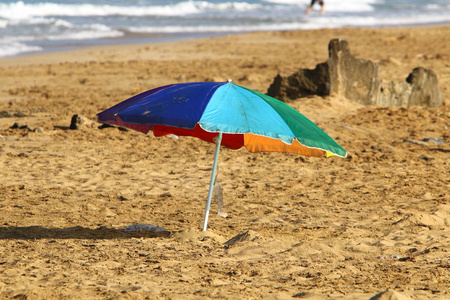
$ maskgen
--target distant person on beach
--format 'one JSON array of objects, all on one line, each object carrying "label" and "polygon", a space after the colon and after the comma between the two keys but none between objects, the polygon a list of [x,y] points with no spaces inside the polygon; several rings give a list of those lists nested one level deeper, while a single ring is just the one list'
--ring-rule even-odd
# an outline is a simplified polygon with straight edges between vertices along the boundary
[{"label": "distant person on beach", "polygon": [[320,12],[322,14],[324,14],[325,7],[324,0],[311,0],[311,4],[306,8],[305,13],[308,14],[309,14],[313,7],[316,2],[318,2],[319,3],[321,7]]}]

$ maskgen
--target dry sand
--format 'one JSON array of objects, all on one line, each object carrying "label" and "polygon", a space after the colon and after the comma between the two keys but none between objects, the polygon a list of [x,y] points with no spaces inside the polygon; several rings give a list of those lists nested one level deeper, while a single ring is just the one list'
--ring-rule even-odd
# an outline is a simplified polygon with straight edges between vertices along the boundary
[{"label": "dry sand", "polygon": [[[428,138],[449,141],[450,114],[448,107],[450,96],[450,26],[433,27],[323,30],[294,32],[268,32],[147,45],[122,45],[0,59],[0,109],[14,116],[0,118],[0,299],[371,299],[450,299],[450,262],[449,143],[437,144]],[[97,113],[133,95],[161,85],[179,82],[232,79],[236,83],[265,93],[277,73],[288,75],[300,68],[311,68],[327,59],[327,45],[331,38],[346,38],[355,57],[380,62],[383,80],[403,81],[413,68],[419,66],[432,69],[437,75],[446,104],[438,108],[361,106],[339,96],[303,98],[288,102],[317,124],[351,153],[349,158],[318,159],[278,153],[251,154],[244,150],[221,149],[219,179],[224,190],[224,208],[229,218],[220,217],[212,206],[209,231],[200,233],[215,146],[189,137],[176,139],[160,138],[115,128],[99,129],[95,119]],[[163,233],[122,232],[125,227],[135,223],[151,224],[166,228]],[[80,130],[67,130],[73,113],[92,119]],[[233,245],[223,243],[246,230],[248,235]],[[16,122],[25,128],[9,129]]]}]

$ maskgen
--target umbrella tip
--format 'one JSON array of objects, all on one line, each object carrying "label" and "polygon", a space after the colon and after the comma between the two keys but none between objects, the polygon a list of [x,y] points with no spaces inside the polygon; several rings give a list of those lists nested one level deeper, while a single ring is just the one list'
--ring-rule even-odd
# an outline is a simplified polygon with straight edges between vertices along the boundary
[{"label": "umbrella tip", "polygon": [[232,82],[232,79],[228,79],[227,82],[230,83]]}]

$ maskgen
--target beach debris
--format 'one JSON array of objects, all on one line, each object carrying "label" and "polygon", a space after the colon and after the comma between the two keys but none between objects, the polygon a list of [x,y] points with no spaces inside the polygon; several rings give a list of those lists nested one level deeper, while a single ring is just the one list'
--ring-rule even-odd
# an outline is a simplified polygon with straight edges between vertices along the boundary
[{"label": "beach debris", "polygon": [[[414,260],[413,257],[407,256],[403,257],[398,255],[392,255],[389,257],[393,260],[402,261],[402,262],[406,261],[410,261]],[[382,255],[378,257],[379,259],[386,260],[387,258],[386,256]]]},{"label": "beach debris", "polygon": [[223,209],[223,190],[219,182],[218,181],[218,175],[219,171],[218,170],[220,168],[217,168],[217,170],[214,180],[213,192],[214,194],[214,199],[217,206],[217,212],[221,217],[226,218],[228,217],[228,215]]},{"label": "beach debris", "polygon": [[91,128],[93,128],[96,124],[96,123],[84,116],[78,114],[74,114],[71,119],[71,123],[70,124],[69,129],[76,130],[78,130],[84,127]]},{"label": "beach debris", "polygon": [[79,129],[84,122],[84,119],[80,116],[76,114],[74,115],[73,115],[71,119],[71,123],[69,127],[70,129],[74,130]]},{"label": "beach debris", "polygon": [[223,209],[223,190],[220,184],[216,181],[214,187],[214,197],[217,207],[217,212],[221,217],[226,218],[228,217],[228,215]]},{"label": "beach debris", "polygon": [[128,226],[122,231],[127,232],[161,232],[165,231],[165,228],[164,228],[154,225],[140,223],[136,223]]},{"label": "beach debris", "polygon": [[404,139],[403,142],[412,144],[425,146],[426,144],[425,142],[416,140]]},{"label": "beach debris", "polygon": [[251,235],[248,230],[244,232],[239,234],[229,240],[224,243],[225,246],[230,247],[235,245],[236,243],[245,241],[250,239]]},{"label": "beach debris", "polygon": [[71,121],[69,128],[73,130],[81,129],[80,128],[81,126],[85,121],[83,117],[77,114],[76,114],[72,116]]},{"label": "beach debris", "polygon": [[[282,76],[278,74],[269,88],[267,94],[280,100],[293,99],[314,95],[325,96],[336,94],[365,105],[398,106],[410,106],[415,105],[429,107],[437,107],[442,105],[444,98],[438,88],[438,79],[435,73],[431,70],[420,67],[414,68],[403,82],[383,82],[379,75],[379,64],[368,60],[355,58],[350,52],[348,42],[340,39],[332,39],[329,43],[329,57],[327,61],[316,65],[315,69],[301,69],[289,76]],[[396,64],[401,62],[390,59]]]},{"label": "beach debris", "polygon": [[448,143],[448,141],[437,138],[424,138],[420,140],[418,140],[404,139],[403,142],[417,145],[426,146],[432,144],[441,144]]},{"label": "beach debris", "polygon": [[421,140],[424,142],[433,142],[437,144],[449,143],[447,142],[449,141],[442,140],[438,138],[425,138]]}]

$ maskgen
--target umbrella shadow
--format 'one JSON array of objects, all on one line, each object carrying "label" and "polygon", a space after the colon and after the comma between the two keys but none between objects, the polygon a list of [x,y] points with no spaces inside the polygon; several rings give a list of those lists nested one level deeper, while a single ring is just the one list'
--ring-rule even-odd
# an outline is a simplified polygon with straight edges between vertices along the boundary
[{"label": "umbrella shadow", "polygon": [[82,227],[80,226],[65,228],[46,228],[39,226],[30,226],[28,227],[0,227],[0,240],[5,239],[30,240],[39,239],[126,239],[140,237],[150,238],[165,237],[169,237],[172,233],[168,231],[158,232],[125,232],[114,228],[100,227],[95,229]]}]

